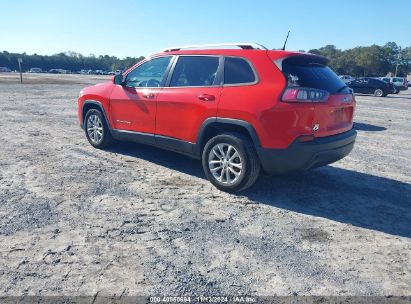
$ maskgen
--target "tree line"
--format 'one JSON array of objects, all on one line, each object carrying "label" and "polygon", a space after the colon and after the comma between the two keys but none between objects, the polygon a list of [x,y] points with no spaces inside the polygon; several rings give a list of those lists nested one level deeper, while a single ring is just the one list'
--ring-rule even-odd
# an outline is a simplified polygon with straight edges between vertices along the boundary
[{"label": "tree line", "polygon": [[[389,42],[382,46],[375,45],[344,50],[337,49],[334,45],[328,45],[321,48],[309,50],[310,53],[318,54],[327,57],[330,61],[330,65],[337,74],[345,74],[355,76],[383,76],[397,73],[397,76],[405,76],[411,72],[411,47],[402,48],[394,42]],[[27,70],[31,68],[40,68],[47,71],[51,69],[62,69],[71,71],[90,70],[97,70],[114,71],[119,69],[123,70],[133,65],[144,58],[143,56],[137,57],[128,57],[121,59],[114,56],[104,55],[97,56],[93,55],[85,56],[75,52],[68,52],[56,54],[50,56],[46,55],[10,53],[6,51],[0,52],[0,66],[4,66],[14,70],[18,70],[18,58],[23,58],[23,70]]]},{"label": "tree line", "polygon": [[33,68],[40,68],[44,71],[48,71],[51,69],[61,69],[70,71],[91,70],[95,70],[114,71],[119,69],[124,70],[145,58],[143,56],[137,57],[127,57],[123,59],[114,56],[104,55],[97,56],[93,55],[85,56],[79,53],[71,52],[73,51],[51,55],[39,55],[37,54],[29,55],[25,53],[11,53],[4,51],[0,53],[0,66],[9,68],[12,70],[19,70],[18,62],[18,58],[23,58],[22,67],[24,71]]},{"label": "tree line", "polygon": [[411,71],[411,47],[402,48],[394,42],[388,42],[383,46],[375,45],[364,47],[356,47],[351,49],[343,50],[337,49],[334,45],[330,45],[317,49],[313,49],[308,52],[318,54],[327,57],[330,61],[329,65],[338,75],[350,75],[358,77],[363,76],[378,76],[395,75],[396,71],[398,76],[407,76]]}]

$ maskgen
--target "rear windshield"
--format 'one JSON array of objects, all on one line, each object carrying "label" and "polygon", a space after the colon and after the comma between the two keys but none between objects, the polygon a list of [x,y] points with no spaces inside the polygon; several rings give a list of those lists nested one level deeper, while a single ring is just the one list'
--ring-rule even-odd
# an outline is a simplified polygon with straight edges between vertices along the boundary
[{"label": "rear windshield", "polygon": [[348,93],[349,90],[344,82],[327,66],[320,63],[301,60],[296,60],[293,58],[283,60],[282,71],[288,82],[288,87],[307,87],[325,90],[331,94],[336,93]]}]

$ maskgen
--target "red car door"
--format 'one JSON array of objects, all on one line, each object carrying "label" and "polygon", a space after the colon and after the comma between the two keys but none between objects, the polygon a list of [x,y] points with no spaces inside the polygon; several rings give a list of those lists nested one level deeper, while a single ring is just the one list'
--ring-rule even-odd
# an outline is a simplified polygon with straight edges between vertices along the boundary
[{"label": "red car door", "polygon": [[157,98],[156,135],[170,137],[188,142],[195,143],[197,139],[198,131],[205,119],[216,116],[217,108],[222,88],[222,84],[218,84],[218,69],[221,60],[219,56],[179,56],[171,75],[169,77],[169,84],[159,92]]},{"label": "red car door", "polygon": [[152,59],[145,62],[135,68],[125,75],[123,85],[115,85],[110,97],[110,112],[113,123],[113,128],[115,129],[154,134],[155,130],[156,104],[157,97],[164,83],[167,70],[171,62],[172,56],[165,56]]}]

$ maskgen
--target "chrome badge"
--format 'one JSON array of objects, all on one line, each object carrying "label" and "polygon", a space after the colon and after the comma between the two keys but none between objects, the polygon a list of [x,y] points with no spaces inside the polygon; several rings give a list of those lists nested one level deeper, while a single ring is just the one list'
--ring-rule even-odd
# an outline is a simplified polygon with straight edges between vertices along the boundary
[{"label": "chrome badge", "polygon": [[319,130],[320,126],[319,124],[314,124],[312,129],[314,132]]}]

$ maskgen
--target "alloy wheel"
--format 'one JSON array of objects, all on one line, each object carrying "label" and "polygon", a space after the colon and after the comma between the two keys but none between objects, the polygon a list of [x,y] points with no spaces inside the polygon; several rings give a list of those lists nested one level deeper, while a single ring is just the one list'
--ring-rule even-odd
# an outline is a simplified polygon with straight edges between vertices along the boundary
[{"label": "alloy wheel", "polygon": [[90,139],[94,144],[98,144],[102,141],[103,137],[103,124],[101,120],[98,115],[94,114],[93,114],[88,117],[87,124],[86,129],[87,127],[87,133]]},{"label": "alloy wheel", "polygon": [[218,182],[226,185],[230,185],[236,182],[239,178],[243,170],[243,162],[241,157],[237,150],[232,145],[225,143],[219,143],[214,146],[210,151],[208,157],[208,166],[210,171],[212,175]]},{"label": "alloy wheel", "polygon": [[375,92],[375,95],[378,97],[382,97],[384,93],[383,92],[381,89],[377,89]]}]

